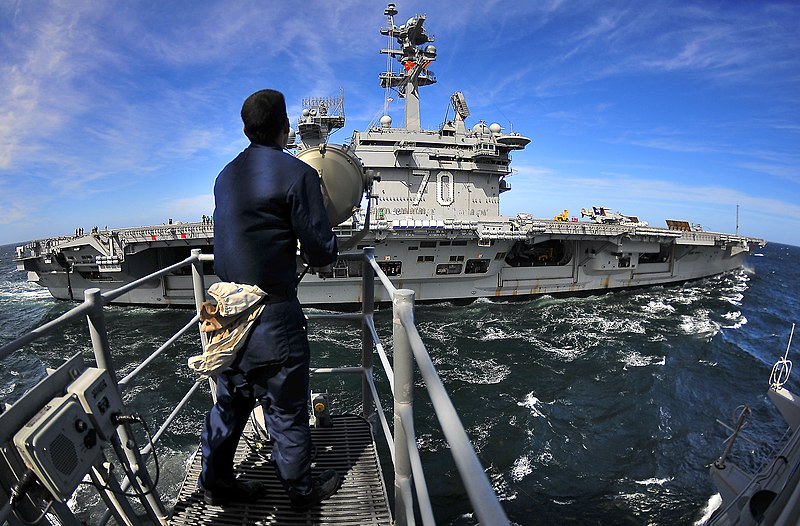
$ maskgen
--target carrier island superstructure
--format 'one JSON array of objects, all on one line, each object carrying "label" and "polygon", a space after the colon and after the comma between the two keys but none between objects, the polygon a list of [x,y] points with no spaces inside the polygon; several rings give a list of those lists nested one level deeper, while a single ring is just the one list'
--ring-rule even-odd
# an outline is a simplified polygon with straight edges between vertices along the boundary
[{"label": "carrier island superstructure", "polygon": [[[478,298],[512,299],[541,295],[583,294],[636,287],[683,282],[738,269],[751,251],[764,245],[763,240],[730,234],[706,232],[691,228],[687,221],[668,221],[669,228],[658,228],[621,215],[613,221],[566,221],[538,219],[527,213],[511,217],[500,215],[500,194],[510,190],[511,153],[526,148],[531,139],[482,121],[468,127],[469,108],[462,92],[453,93],[445,122],[436,129],[423,129],[420,118],[420,88],[437,82],[431,67],[438,55],[424,26],[425,16],[419,14],[398,27],[395,23],[396,8],[391,4],[386,8],[387,26],[381,30],[390,45],[380,51],[389,57],[387,70],[379,76],[382,88],[405,101],[403,126],[395,126],[388,113],[364,132],[356,132],[342,151],[377,176],[366,197],[371,201],[368,211],[360,210],[335,228],[341,244],[355,249],[373,245],[382,269],[403,287],[415,290],[417,301],[467,301]],[[16,264],[56,298],[82,300],[84,289],[97,287],[102,290],[115,288],[187,257],[194,247],[213,253],[213,220],[119,229],[94,229],[90,232],[34,241],[17,248]],[[297,291],[303,304],[334,308],[361,301],[361,263],[341,261],[331,269],[306,275]],[[343,97],[306,99],[297,126],[297,155],[325,148],[329,133],[344,126]],[[118,298],[118,303],[153,305],[193,305],[191,277],[184,268]],[[207,283],[215,279],[209,265]]]}]

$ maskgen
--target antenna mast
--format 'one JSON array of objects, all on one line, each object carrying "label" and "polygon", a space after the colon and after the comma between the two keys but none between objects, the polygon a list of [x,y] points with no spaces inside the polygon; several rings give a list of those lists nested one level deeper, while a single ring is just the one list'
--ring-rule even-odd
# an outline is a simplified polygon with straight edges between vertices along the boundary
[{"label": "antenna mast", "polygon": [[392,88],[397,88],[399,96],[406,98],[405,111],[405,128],[411,130],[421,130],[418,87],[436,83],[435,75],[426,68],[436,59],[436,48],[432,45],[428,45],[423,48],[418,47],[432,42],[434,38],[426,33],[424,26],[425,15],[418,15],[408,20],[405,24],[398,27],[394,25],[394,15],[398,13],[395,4],[390,3],[385,10],[389,27],[381,29],[381,34],[388,36],[391,44],[391,38],[395,38],[401,49],[394,49],[393,45],[386,49],[382,49],[381,53],[396,57],[403,66],[404,71],[395,73],[390,67],[380,75],[381,86],[387,89]]},{"label": "antenna mast", "polygon": [[[387,55],[387,62],[386,71],[389,78],[393,77],[393,72],[392,53],[394,48],[391,35],[387,33],[387,50],[391,51]],[[394,27],[394,17],[398,12],[394,4],[390,3],[384,11],[384,13],[387,17],[387,27],[392,28]],[[388,115],[388,108],[390,100],[390,89],[391,85],[387,82],[385,86],[384,115]]]},{"label": "antenna mast", "polygon": [[735,234],[738,235],[739,233],[739,206],[737,203],[736,208],[736,227]]}]

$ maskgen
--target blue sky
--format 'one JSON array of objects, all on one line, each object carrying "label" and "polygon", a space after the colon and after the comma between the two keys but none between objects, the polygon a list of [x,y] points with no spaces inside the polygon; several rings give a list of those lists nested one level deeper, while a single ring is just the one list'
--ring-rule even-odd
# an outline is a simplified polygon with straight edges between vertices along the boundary
[{"label": "blue sky", "polygon": [[[423,127],[436,129],[444,117],[450,93],[463,90],[472,114],[467,123],[494,122],[534,139],[525,151],[514,153],[512,191],[503,195],[502,213],[528,212],[549,219],[565,208],[577,216],[581,207],[606,206],[663,227],[665,218],[685,219],[716,231],[734,232],[737,203],[740,207],[740,233],[800,246],[800,3],[740,1],[446,1],[397,1],[397,23],[424,12],[440,56],[431,67],[440,82],[421,90]],[[93,1],[3,0],[0,4],[0,244],[74,232],[76,227],[119,227],[196,220],[213,211],[212,186],[218,171],[247,144],[237,112],[247,94],[267,86],[285,92],[293,124],[303,97],[344,94],[347,124],[332,140],[340,143],[381,113],[384,95],[376,78],[387,62],[377,51],[387,43],[377,30],[385,24],[382,1],[355,0],[290,2],[266,1]],[[396,123],[402,122],[402,109],[396,101],[389,109]]]}]

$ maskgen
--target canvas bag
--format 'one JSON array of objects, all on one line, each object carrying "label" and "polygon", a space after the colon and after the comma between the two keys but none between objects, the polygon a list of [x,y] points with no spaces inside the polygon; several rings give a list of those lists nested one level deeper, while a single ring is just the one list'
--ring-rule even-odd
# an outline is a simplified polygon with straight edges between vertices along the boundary
[{"label": "canvas bag", "polygon": [[264,308],[263,301],[268,295],[257,286],[240,284],[229,282],[213,283],[207,292],[216,300],[216,304],[206,301],[200,307],[200,330],[208,334],[208,342],[202,354],[188,358],[188,366],[201,375],[201,379],[215,375],[231,365],[246,341],[247,335]]}]

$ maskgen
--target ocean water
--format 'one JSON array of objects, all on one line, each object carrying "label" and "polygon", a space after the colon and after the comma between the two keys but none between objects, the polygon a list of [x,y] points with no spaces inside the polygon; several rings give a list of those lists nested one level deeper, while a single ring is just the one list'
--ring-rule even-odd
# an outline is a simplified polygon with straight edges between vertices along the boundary
[{"label": "ocean water", "polygon": [[[722,451],[728,433],[715,419],[730,423],[736,406],[746,403],[752,408],[752,422],[745,433],[758,447],[740,440],[732,453],[741,467],[755,470],[764,460],[786,425],[766,397],[771,366],[785,353],[792,322],[800,321],[800,275],[793,266],[800,257],[800,248],[771,244],[746,260],[744,270],[677,286],[618,292],[583,298],[543,298],[515,303],[476,302],[466,307],[443,304],[416,307],[415,318],[433,359],[509,517],[517,525],[655,525],[696,524],[704,516],[716,493],[706,469]],[[421,392],[417,412],[419,442],[439,524],[475,524],[445,441]],[[189,311],[115,307],[106,313],[111,343],[123,375],[191,317]],[[66,311],[71,305],[56,301],[13,268],[13,246],[0,247],[0,344]],[[149,368],[125,398],[156,427],[193,382],[184,361],[199,350],[193,335],[187,335]],[[46,371],[77,351],[91,357],[84,323],[36,343],[0,365],[0,399],[11,403],[43,376]],[[200,422],[210,400],[206,393],[197,397],[160,444],[161,476],[159,490],[169,503],[174,502],[187,458],[197,445]],[[360,351],[359,331],[347,322],[313,322],[310,327],[314,366],[356,365]],[[316,378],[311,381],[334,395],[334,410],[358,411],[360,396],[351,380]],[[91,524],[97,499],[90,489],[80,488],[74,503]],[[380,335],[390,348],[390,312],[377,313]],[[798,392],[797,371],[787,386]],[[800,350],[797,344],[788,359]]]}]

